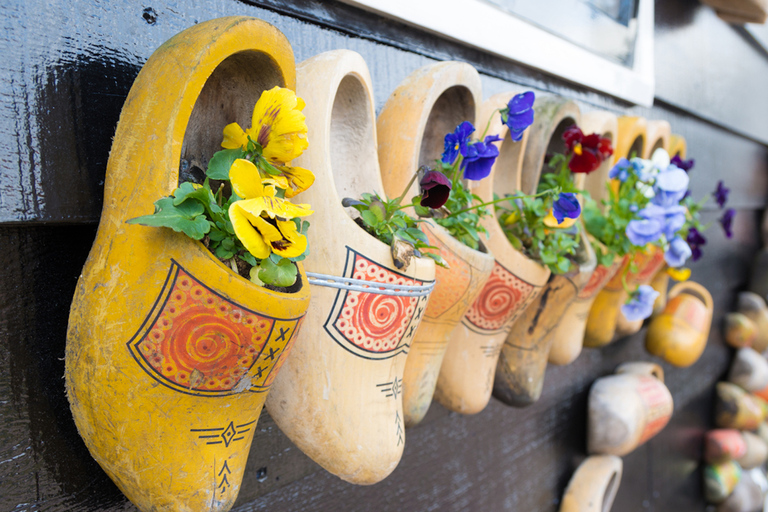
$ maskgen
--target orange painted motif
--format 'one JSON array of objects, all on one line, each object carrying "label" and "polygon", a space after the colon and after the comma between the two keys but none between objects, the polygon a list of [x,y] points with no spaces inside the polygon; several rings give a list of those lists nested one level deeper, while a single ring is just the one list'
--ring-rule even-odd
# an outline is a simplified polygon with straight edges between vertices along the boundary
[{"label": "orange painted motif", "polygon": [[669,404],[669,394],[663,383],[654,377],[648,376],[639,376],[638,393],[647,412],[647,422],[639,441],[638,445],[642,444],[654,436],[665,427],[671,416]]},{"label": "orange painted motif", "polygon": [[697,331],[709,330],[709,318],[710,314],[705,304],[698,300],[691,300],[690,295],[684,293],[680,293],[669,300],[664,312],[666,315],[673,315],[684,321],[690,326]]},{"label": "orange painted motif", "polygon": [[510,328],[515,319],[535,297],[533,293],[536,288],[532,285],[520,279],[496,261],[490,278],[484,287],[479,296],[467,312],[462,322],[471,329],[483,333],[491,333]]}]

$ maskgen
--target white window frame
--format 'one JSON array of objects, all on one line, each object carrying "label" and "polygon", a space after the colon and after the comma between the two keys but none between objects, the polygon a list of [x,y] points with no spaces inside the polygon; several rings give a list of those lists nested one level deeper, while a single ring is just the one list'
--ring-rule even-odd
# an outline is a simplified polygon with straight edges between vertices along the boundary
[{"label": "white window frame", "polygon": [[409,24],[559,77],[564,79],[642,106],[652,107],[654,96],[654,9],[653,0],[640,0],[638,8],[638,29],[632,68],[626,67],[593,53],[499,9],[483,0],[340,0],[345,2]]}]

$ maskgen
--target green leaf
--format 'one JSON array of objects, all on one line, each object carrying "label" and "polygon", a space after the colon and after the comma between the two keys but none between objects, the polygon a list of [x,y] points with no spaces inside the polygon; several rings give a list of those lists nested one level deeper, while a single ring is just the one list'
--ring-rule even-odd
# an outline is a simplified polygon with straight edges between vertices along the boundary
[{"label": "green leaf", "polygon": [[208,163],[208,167],[206,174],[210,179],[221,180],[229,180],[229,170],[236,159],[244,157],[246,153],[240,148],[235,149],[226,149],[216,152]]},{"label": "green leaf", "polygon": [[445,268],[450,268],[450,267],[447,262],[443,259],[441,255],[436,253],[430,252],[425,252],[424,255],[432,259],[436,262],[436,264],[441,266]]},{"label": "green leaf", "polygon": [[258,266],[259,262],[253,255],[248,252],[246,252],[238,256],[239,258],[249,264],[253,267]]},{"label": "green leaf", "polygon": [[234,256],[234,251],[226,248],[222,245],[219,245],[214,252],[217,258],[227,260]]},{"label": "green leaf", "polygon": [[210,231],[211,223],[205,218],[203,205],[195,201],[187,201],[177,206],[173,205],[174,199],[170,197],[166,197],[154,202],[156,210],[154,214],[143,216],[128,220],[128,224],[138,224],[156,227],[168,227],[177,232],[182,232],[196,240],[200,240]]},{"label": "green leaf", "polygon": [[378,217],[370,210],[365,210],[361,212],[361,216],[366,224],[374,228],[378,226],[379,222]]},{"label": "green leaf", "polygon": [[416,228],[407,228],[405,231],[414,238],[424,243],[428,245],[429,241],[427,237],[420,229]]},{"label": "green leaf", "polygon": [[273,262],[271,258],[265,258],[261,263],[259,267],[258,278],[265,283],[280,287],[288,287],[292,285],[296,282],[297,272],[297,267],[289,259],[281,258],[277,264]]}]

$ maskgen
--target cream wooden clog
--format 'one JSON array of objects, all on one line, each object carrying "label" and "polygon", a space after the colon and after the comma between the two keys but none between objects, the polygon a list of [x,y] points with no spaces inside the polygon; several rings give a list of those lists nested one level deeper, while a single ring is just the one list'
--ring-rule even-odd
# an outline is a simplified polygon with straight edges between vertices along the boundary
[{"label": "cream wooden clog", "polygon": [[610,511],[622,477],[623,465],[621,458],[610,455],[597,455],[588,457],[579,466],[569,482],[560,505],[559,512],[606,512]]}]

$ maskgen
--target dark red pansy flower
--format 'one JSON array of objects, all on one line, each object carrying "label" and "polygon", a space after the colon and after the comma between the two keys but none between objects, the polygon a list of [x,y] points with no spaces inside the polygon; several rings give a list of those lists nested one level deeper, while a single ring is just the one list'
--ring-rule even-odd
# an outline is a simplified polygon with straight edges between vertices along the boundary
[{"label": "dark red pansy flower", "polygon": [[451,182],[443,173],[433,170],[425,172],[419,183],[422,196],[420,203],[421,206],[437,209],[441,208],[448,200],[452,186]]},{"label": "dark red pansy flower", "polygon": [[562,138],[568,148],[566,154],[571,156],[568,166],[572,173],[590,173],[597,169],[603,162],[607,158],[612,155],[613,151],[610,139],[603,137],[596,133],[585,136],[579,126],[573,125],[563,132]]}]

